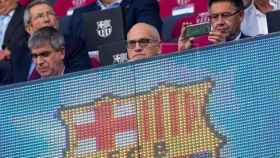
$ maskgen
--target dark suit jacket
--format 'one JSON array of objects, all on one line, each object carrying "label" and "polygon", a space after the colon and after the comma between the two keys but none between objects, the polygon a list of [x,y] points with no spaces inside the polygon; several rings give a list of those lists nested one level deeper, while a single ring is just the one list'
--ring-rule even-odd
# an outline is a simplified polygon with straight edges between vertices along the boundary
[{"label": "dark suit jacket", "polygon": [[11,66],[10,61],[7,61],[4,60],[0,61],[0,86],[2,85],[9,84],[11,81],[11,77],[10,79],[11,75],[10,73],[11,69]]},{"label": "dark suit jacket", "polygon": [[[65,57],[64,61],[65,67],[65,73],[73,72],[87,69],[91,68],[89,56],[88,55],[84,45],[83,44],[82,40],[78,40],[78,39],[67,36],[65,36]],[[12,76],[12,82],[14,83],[18,82],[27,81],[27,79],[31,63],[32,63],[31,51],[28,47],[27,45],[27,41],[24,41],[17,47],[13,49],[11,54]]]},{"label": "dark suit jacket", "polygon": [[242,31],[241,34],[240,39],[242,39],[247,38],[252,36],[249,36],[245,35]]},{"label": "dark suit jacket", "polygon": [[[127,33],[131,27],[135,24],[139,22],[144,22],[152,25],[156,27],[160,34],[161,31],[162,23],[159,13],[159,6],[157,1],[155,0],[123,0],[121,4],[119,5],[124,8],[125,12],[125,21],[126,25],[125,32]],[[70,24],[70,33],[74,33],[75,34],[83,39],[86,39],[84,38],[82,14],[85,13],[92,11],[96,11],[101,9],[97,4],[96,2],[89,5],[75,10],[72,16]]]},{"label": "dark suit jacket", "polygon": [[9,23],[7,29],[5,33],[3,45],[4,43],[5,47],[9,48],[10,50],[15,46],[22,41],[27,37],[27,33],[25,30],[24,24],[23,20],[24,8],[18,4],[17,8],[15,10],[14,14]]}]

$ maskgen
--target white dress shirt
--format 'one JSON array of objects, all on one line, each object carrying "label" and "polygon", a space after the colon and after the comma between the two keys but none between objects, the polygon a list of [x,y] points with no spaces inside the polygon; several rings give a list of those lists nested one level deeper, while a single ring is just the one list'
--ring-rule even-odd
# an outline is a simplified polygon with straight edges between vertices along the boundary
[{"label": "white dress shirt", "polygon": [[7,29],[9,23],[15,11],[13,9],[10,13],[9,11],[9,14],[4,16],[5,15],[0,15],[0,49],[1,51],[2,47],[4,41],[5,33]]},{"label": "white dress shirt", "polygon": [[[254,4],[254,0],[253,0],[251,4],[248,8],[245,9],[244,19],[241,25],[241,31],[246,35],[252,36],[268,34],[267,22],[266,15],[261,12],[256,8]],[[273,10],[275,10],[280,9],[280,0],[269,0],[269,3],[273,6]]]},{"label": "white dress shirt", "polygon": [[101,7],[101,11],[102,10],[113,8],[119,7],[121,2],[123,1],[121,0],[116,0],[114,1],[110,4],[105,4],[100,1],[102,0],[98,0],[96,1],[97,5]]}]

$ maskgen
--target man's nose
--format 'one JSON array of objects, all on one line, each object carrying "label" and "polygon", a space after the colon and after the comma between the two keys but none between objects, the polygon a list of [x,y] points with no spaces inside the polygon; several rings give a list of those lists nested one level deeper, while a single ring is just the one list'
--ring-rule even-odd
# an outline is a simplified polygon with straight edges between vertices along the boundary
[{"label": "man's nose", "polygon": [[219,24],[224,24],[225,20],[221,15],[219,15],[217,20],[216,23]]},{"label": "man's nose", "polygon": [[50,15],[49,14],[45,14],[43,18],[45,22],[49,22],[50,20]]},{"label": "man's nose", "polygon": [[37,65],[41,65],[45,62],[44,61],[43,57],[39,56],[38,56],[35,61],[35,62]]},{"label": "man's nose", "polygon": [[144,49],[140,46],[139,42],[136,42],[134,51],[138,51],[138,52],[143,50]]}]

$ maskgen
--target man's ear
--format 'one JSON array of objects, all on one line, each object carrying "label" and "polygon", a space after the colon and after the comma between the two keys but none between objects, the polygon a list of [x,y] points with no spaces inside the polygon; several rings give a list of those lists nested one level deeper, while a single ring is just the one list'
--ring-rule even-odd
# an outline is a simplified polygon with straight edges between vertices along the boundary
[{"label": "man's ear", "polygon": [[154,47],[155,49],[155,54],[160,54],[161,49],[160,45],[160,41],[159,43],[156,43]]},{"label": "man's ear", "polygon": [[32,24],[27,24],[29,25],[25,27],[25,29],[31,36],[31,34],[33,31],[32,27],[30,25]]}]

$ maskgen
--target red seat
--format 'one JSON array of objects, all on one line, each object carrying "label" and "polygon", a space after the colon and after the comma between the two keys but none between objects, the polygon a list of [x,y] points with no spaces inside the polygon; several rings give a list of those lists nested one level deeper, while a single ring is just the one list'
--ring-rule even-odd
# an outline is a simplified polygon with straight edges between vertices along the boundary
[{"label": "red seat", "polygon": [[[205,0],[160,0],[160,5],[161,17],[165,17],[172,16],[172,10],[177,7],[192,6],[194,6],[194,13],[190,15],[181,17],[174,22],[174,24],[166,23],[165,22],[163,28],[165,28],[165,26],[168,26],[168,32],[169,33],[162,32],[162,36],[165,37],[170,37],[170,39],[177,39],[179,36],[181,31],[181,27],[183,22],[194,23],[192,24],[204,22],[209,21],[207,12],[208,10],[208,5]],[[172,52],[176,47],[176,52],[178,47],[173,44],[167,43],[163,43],[162,50],[163,54],[165,52]],[[198,47],[206,45],[208,41],[206,37],[201,37],[196,39],[195,43]],[[183,4],[178,4],[179,2]],[[173,26],[169,26],[167,25],[172,25]],[[163,31],[167,31],[165,30],[163,29]]]},{"label": "red seat", "polygon": [[90,58],[92,68],[96,68],[101,66],[100,60],[99,57],[99,52],[97,51],[91,51],[89,52],[88,53],[88,54]]},{"label": "red seat", "polygon": [[161,54],[169,54],[175,52],[177,52],[177,43],[169,42],[164,42],[160,44]]},{"label": "red seat", "polygon": [[27,6],[27,4],[32,0],[19,0],[19,3],[23,6]]}]

